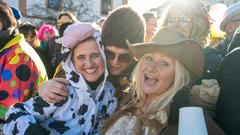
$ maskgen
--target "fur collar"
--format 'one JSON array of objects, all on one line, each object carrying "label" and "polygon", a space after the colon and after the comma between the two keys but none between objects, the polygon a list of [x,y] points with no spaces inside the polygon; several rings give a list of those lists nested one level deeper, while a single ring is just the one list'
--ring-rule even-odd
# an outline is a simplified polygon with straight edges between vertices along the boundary
[{"label": "fur collar", "polygon": [[[136,116],[137,119],[136,124],[134,128],[133,134],[131,135],[144,135],[147,131],[147,134],[156,135],[157,135],[166,127],[167,123],[167,122],[164,124],[162,124],[160,120],[155,117],[150,116],[146,114],[136,115],[133,113],[136,112],[136,107],[132,106],[127,106],[129,107],[124,108],[118,112],[114,114],[108,119],[105,121],[104,122],[104,126],[101,130],[100,134],[103,135],[104,135],[107,130],[121,117],[125,115],[132,116]],[[143,131],[144,129],[144,133]],[[167,118],[167,115],[166,116]]]}]

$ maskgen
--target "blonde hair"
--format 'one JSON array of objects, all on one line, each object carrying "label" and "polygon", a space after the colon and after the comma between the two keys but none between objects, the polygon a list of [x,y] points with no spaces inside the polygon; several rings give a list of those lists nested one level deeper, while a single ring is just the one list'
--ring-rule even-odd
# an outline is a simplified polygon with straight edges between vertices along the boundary
[{"label": "blonde hair", "polygon": [[[189,73],[183,65],[177,60],[175,62],[175,76],[173,84],[163,93],[153,100],[151,104],[149,105],[147,109],[144,113],[154,115],[154,113],[156,113],[164,111],[165,108],[168,107],[173,98],[178,91],[179,90],[185,86],[189,85],[191,82],[191,77]],[[132,87],[133,93],[132,103],[137,106],[139,106],[143,105],[146,100],[146,95],[142,92],[140,84],[140,75],[141,71],[140,71],[143,59],[146,57],[144,55],[140,60],[135,69],[133,73],[132,84],[131,89]]]},{"label": "blonde hair", "polygon": [[177,11],[185,13],[190,16],[192,21],[192,25],[191,34],[189,38],[192,38],[197,41],[200,45],[205,46],[207,43],[207,39],[210,26],[210,24],[208,18],[208,12],[205,5],[199,0],[188,0],[184,1],[180,0],[175,0],[166,8],[162,16],[161,21],[161,27],[166,27],[167,25],[167,18],[172,10],[177,10]]}]

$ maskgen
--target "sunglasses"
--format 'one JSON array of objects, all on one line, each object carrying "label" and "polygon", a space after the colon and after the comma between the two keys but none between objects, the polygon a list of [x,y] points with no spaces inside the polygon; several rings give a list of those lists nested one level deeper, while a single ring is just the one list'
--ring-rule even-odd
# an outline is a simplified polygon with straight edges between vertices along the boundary
[{"label": "sunglasses", "polygon": [[105,51],[106,57],[107,55],[108,60],[114,60],[116,56],[120,62],[123,63],[127,63],[131,61],[133,57],[133,56],[128,53],[122,54],[117,54],[113,52],[106,49]]},{"label": "sunglasses", "polygon": [[183,27],[187,26],[190,22],[192,20],[190,19],[186,16],[184,15],[180,15],[178,19],[171,17],[170,16],[167,20],[167,25],[172,27],[174,24],[178,23],[178,26]]}]

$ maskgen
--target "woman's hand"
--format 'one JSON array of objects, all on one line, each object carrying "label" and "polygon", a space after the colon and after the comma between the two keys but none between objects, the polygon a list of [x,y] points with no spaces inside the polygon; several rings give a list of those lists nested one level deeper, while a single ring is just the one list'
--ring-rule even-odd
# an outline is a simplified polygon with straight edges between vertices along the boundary
[{"label": "woman's hand", "polygon": [[39,94],[46,102],[51,103],[57,103],[61,101],[65,100],[68,95],[67,87],[68,81],[66,79],[62,78],[53,78],[55,79],[47,80],[49,81],[43,83],[43,84],[39,86],[38,91]]}]

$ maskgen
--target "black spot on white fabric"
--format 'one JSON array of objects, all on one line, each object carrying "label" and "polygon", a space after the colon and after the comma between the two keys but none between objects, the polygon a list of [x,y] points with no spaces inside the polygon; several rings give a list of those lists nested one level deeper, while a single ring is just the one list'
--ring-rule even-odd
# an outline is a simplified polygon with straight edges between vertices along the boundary
[{"label": "black spot on white fabric", "polygon": [[112,89],[110,89],[110,93],[112,94]]},{"label": "black spot on white fabric", "polygon": [[109,106],[111,103],[114,103],[114,100],[110,100],[108,103]]},{"label": "black spot on white fabric", "polygon": [[98,100],[99,102],[102,101],[105,94],[105,91],[103,90],[101,95]]},{"label": "black spot on white fabric", "polygon": [[15,135],[20,132],[19,131],[17,128],[17,123],[14,124],[14,130],[13,128],[12,134]]},{"label": "black spot on white fabric", "polygon": [[74,109],[72,108],[69,110],[74,111]]},{"label": "black spot on white fabric", "polygon": [[99,122],[98,122],[94,125],[94,129],[97,129],[99,124]]},{"label": "black spot on white fabric", "polygon": [[70,98],[73,99],[74,95],[72,94],[70,94]]},{"label": "black spot on white fabric", "polygon": [[13,106],[16,108],[18,108],[24,111],[25,111],[24,105],[21,103],[17,103]]},{"label": "black spot on white fabric", "polygon": [[80,118],[82,119],[78,120],[78,123],[81,125],[85,123],[85,119],[84,118]]},{"label": "black spot on white fabric", "polygon": [[18,112],[16,113],[11,113],[10,115],[6,121],[6,123],[11,123],[9,122],[14,121],[18,118],[22,116],[29,115],[27,113],[23,112]]},{"label": "black spot on white fabric", "polygon": [[49,128],[55,129],[56,131],[62,134],[71,128],[67,127],[69,126],[65,126],[65,121],[54,121],[49,124]]},{"label": "black spot on white fabric", "polygon": [[52,113],[51,112],[50,117],[53,117],[54,113]]},{"label": "black spot on white fabric", "polygon": [[50,135],[50,131],[49,131],[40,125],[40,123],[35,123],[37,124],[30,124],[26,130],[24,134],[25,135]]},{"label": "black spot on white fabric", "polygon": [[92,125],[94,125],[95,117],[95,115],[92,115],[91,117],[91,121]]},{"label": "black spot on white fabric", "polygon": [[68,99],[69,98],[65,98],[67,99],[54,104],[54,106],[59,107],[60,107],[66,103]]},{"label": "black spot on white fabric", "polygon": [[69,74],[71,74],[73,76],[69,79],[75,83],[77,83],[79,81],[79,77],[80,77],[78,74],[73,71]]},{"label": "black spot on white fabric", "polygon": [[102,108],[102,114],[106,114],[107,110],[107,106],[105,105],[103,105]]},{"label": "black spot on white fabric", "polygon": [[72,115],[73,120],[76,116],[76,114],[74,112]]},{"label": "black spot on white fabric", "polygon": [[81,106],[79,110],[78,115],[84,115],[88,110],[88,105],[84,104],[82,105]]},{"label": "black spot on white fabric", "polygon": [[36,103],[33,103],[34,111],[40,113],[42,116],[44,113],[44,112],[43,108],[46,107],[47,107],[51,106],[40,97],[38,97],[34,99],[34,102]]}]

